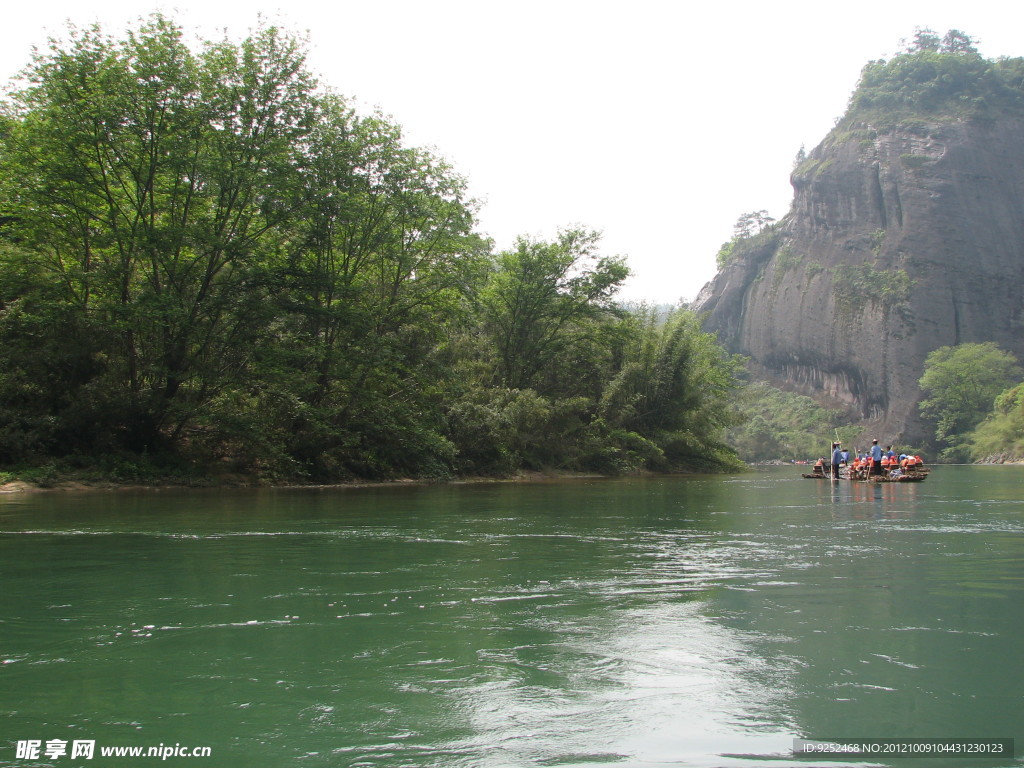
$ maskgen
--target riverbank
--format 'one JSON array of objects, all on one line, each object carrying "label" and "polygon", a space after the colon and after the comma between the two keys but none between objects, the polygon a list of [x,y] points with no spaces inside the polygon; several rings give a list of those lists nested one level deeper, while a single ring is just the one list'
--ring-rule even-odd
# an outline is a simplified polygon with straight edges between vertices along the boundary
[{"label": "riverbank", "polygon": [[1024,464],[1024,457],[1008,454],[996,454],[973,463],[980,465],[1007,464],[1019,465]]},{"label": "riverbank", "polygon": [[[170,480],[149,482],[104,480],[60,479],[37,482],[15,479],[0,483],[0,494],[18,494],[58,492],[117,491],[159,491],[198,489],[286,488],[297,489],[353,489],[373,487],[393,487],[406,486],[488,484],[493,483],[533,483],[604,479],[612,476],[593,473],[551,471],[523,471],[506,477],[478,476],[437,479],[425,478],[401,478],[386,480],[355,480],[333,483],[268,482],[264,480],[234,476],[203,481]],[[658,473],[646,471],[636,471],[629,476],[653,476]]]}]

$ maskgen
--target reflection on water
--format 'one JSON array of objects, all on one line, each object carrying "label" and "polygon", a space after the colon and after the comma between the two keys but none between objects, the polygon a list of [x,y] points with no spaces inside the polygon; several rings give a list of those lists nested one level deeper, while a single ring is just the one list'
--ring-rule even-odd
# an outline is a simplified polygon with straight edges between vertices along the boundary
[{"label": "reflection on water", "polygon": [[[179,743],[212,746],[216,765],[407,766],[788,766],[793,737],[1018,737],[1024,676],[1018,663],[1024,631],[1024,505],[1018,468],[941,467],[922,485],[807,482],[789,468],[736,476],[396,489],[36,495],[0,499],[0,675],[0,705],[10,749],[0,743],[0,764],[17,764],[13,743],[22,739],[95,739],[98,745]],[[928,768],[965,764],[929,758]],[[37,765],[74,765],[66,758]]]}]

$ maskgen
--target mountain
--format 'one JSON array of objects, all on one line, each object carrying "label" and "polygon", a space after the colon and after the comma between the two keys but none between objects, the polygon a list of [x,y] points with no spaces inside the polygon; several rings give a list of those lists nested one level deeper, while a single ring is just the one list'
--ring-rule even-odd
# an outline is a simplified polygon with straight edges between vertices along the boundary
[{"label": "mountain", "polygon": [[866,65],[847,112],[825,139],[792,172],[793,204],[785,218],[753,235],[735,239],[720,255],[720,271],[698,296],[694,307],[729,350],[748,356],[755,375],[784,388],[808,394],[831,405],[843,404],[883,442],[919,442],[929,435],[918,415],[919,381],[927,354],[937,347],[990,340],[1024,359],[1024,59],[985,60],[970,46],[941,46],[937,44]]}]

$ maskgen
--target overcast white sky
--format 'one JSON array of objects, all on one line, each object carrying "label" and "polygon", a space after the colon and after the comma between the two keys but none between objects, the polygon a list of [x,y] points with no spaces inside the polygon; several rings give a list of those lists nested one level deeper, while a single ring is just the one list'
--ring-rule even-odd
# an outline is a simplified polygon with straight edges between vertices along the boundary
[{"label": "overcast white sky", "polygon": [[1024,5],[1002,0],[862,0],[845,4],[805,1],[700,3],[662,0],[315,0],[213,0],[147,4],[145,0],[49,0],[10,4],[0,27],[0,81],[28,63],[32,47],[62,33],[67,19],[79,25],[99,21],[116,36],[137,17],[159,9],[175,18],[189,33],[213,38],[223,29],[240,38],[261,15],[310,40],[310,68],[331,88],[356,99],[365,112],[378,107],[403,127],[409,144],[434,148],[468,178],[473,195],[484,201],[479,227],[506,248],[521,234],[549,238],[561,227],[580,225],[604,232],[603,251],[627,256],[634,273],[622,296],[661,302],[692,299],[715,271],[714,256],[741,213],[763,209],[780,219],[793,199],[788,177],[800,146],[815,147],[841,115],[865,62],[892,56],[917,27],[959,29],[974,37],[985,57],[1024,55]]}]

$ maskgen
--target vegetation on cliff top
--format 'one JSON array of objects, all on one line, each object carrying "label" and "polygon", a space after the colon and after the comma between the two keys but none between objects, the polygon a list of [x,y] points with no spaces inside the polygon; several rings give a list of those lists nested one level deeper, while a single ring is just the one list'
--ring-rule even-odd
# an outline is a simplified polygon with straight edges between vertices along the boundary
[{"label": "vegetation on cliff top", "polygon": [[129,479],[144,471],[309,480],[499,474],[525,469],[619,472],[643,467],[712,469],[735,465],[735,454],[718,439],[733,417],[729,402],[738,364],[682,309],[665,318],[642,307],[627,312],[614,301],[628,270],[622,258],[601,255],[597,233],[569,228],[550,243],[526,239],[498,255],[474,230],[475,206],[462,179],[431,153],[403,145],[400,129],[380,115],[359,116],[345,100],[320,88],[306,67],[301,42],[272,27],[261,27],[239,43],[221,39],[190,49],[176,24],[157,14],[118,41],[96,27],[75,31],[36,56],[0,110],[0,466],[27,465],[88,469]]},{"label": "vegetation on cliff top", "polygon": [[860,81],[850,100],[849,108],[839,125],[850,126],[856,123],[867,123],[877,127],[896,125],[913,119],[980,118],[1002,113],[1024,114],[1024,58],[986,59],[979,54],[971,37],[957,30],[951,30],[941,37],[929,29],[918,29],[906,48],[890,60],[871,61],[862,71]]}]

